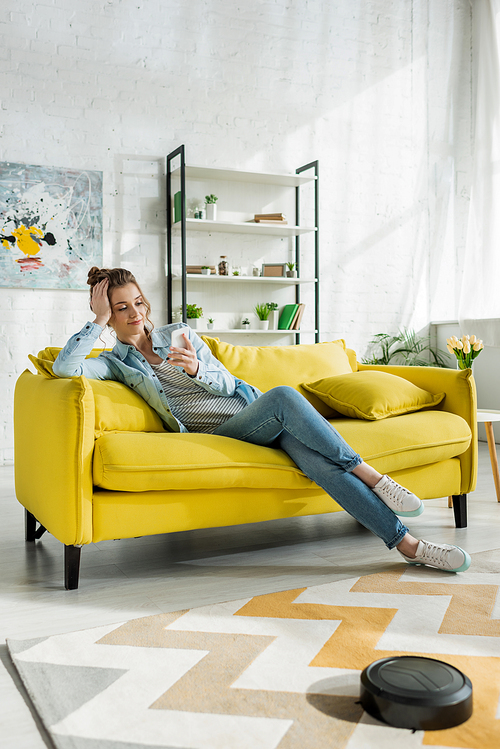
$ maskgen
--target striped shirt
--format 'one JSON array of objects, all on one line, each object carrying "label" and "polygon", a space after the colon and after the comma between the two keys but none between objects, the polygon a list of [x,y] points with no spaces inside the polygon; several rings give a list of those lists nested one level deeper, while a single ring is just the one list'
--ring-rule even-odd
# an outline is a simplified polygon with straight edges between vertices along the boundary
[{"label": "striped shirt", "polygon": [[165,360],[160,365],[151,365],[160,382],[168,401],[172,413],[186,428],[190,432],[214,433],[215,429],[237,413],[244,409],[247,404],[243,398],[237,394],[229,397],[210,393],[198,385],[195,380],[191,378]]}]

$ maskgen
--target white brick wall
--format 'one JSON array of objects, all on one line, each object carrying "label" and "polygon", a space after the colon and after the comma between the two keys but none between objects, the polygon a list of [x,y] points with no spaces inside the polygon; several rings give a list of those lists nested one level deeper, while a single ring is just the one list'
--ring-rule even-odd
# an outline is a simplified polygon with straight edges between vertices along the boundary
[{"label": "white brick wall", "polygon": [[[104,264],[127,266],[138,274],[154,305],[156,321],[164,323],[164,155],[184,141],[191,163],[271,171],[291,171],[317,157],[320,161],[321,187],[322,339],[342,336],[362,354],[370,335],[406,324],[421,327],[428,322],[436,279],[432,258],[448,261],[463,241],[469,165],[470,113],[470,13],[468,0],[371,0],[248,0],[242,5],[231,0],[144,0],[141,4],[126,0],[17,0],[12,11],[0,10],[0,89],[2,97],[0,124],[0,159],[27,163],[97,169],[104,172]],[[27,355],[50,344],[59,345],[89,317],[86,292],[0,289],[0,461],[12,461],[12,398],[15,379],[27,365]],[[461,172],[457,196],[450,175]],[[441,317],[451,299],[440,296]]]}]

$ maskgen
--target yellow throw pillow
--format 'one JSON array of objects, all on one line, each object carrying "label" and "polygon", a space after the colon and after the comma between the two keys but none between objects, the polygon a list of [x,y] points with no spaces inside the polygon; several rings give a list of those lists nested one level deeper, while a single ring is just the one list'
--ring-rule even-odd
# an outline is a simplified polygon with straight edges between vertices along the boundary
[{"label": "yellow throw pillow", "polygon": [[50,360],[42,358],[29,354],[28,357],[36,369],[38,373],[49,379],[58,377],[53,372],[53,360]]},{"label": "yellow throw pillow", "polygon": [[237,346],[206,336],[201,336],[214,355],[233,375],[266,392],[276,386],[285,385],[295,388],[325,417],[330,417],[334,414],[324,401],[315,397],[314,393],[303,389],[302,383],[314,377],[324,377],[352,373],[352,369],[349,357],[346,352],[345,341],[341,339],[330,342],[283,346]]},{"label": "yellow throw pillow", "polygon": [[341,414],[354,418],[369,420],[377,420],[435,406],[443,400],[445,393],[433,394],[418,387],[403,378],[387,373],[376,371],[365,371],[342,375],[334,376],[303,384],[304,388],[315,395]]}]

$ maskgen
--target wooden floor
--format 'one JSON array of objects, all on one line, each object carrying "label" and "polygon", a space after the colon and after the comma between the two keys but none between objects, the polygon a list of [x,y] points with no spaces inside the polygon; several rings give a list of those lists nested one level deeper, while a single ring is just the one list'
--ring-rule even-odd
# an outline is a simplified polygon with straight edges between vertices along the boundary
[{"label": "wooden floor", "polygon": [[[400,559],[396,551],[388,552],[383,544],[344,512],[328,515],[95,544],[83,548],[80,589],[69,592],[63,588],[63,546],[47,533],[35,544],[24,543],[24,511],[15,498],[12,467],[0,467],[0,745],[2,749],[41,749],[50,744],[38,729],[6,652],[5,638],[26,639],[124,621],[131,618],[331,581],[381,570]],[[426,502],[424,514],[407,524],[415,535],[429,540],[460,544],[470,553],[499,548],[500,506],[496,499],[487,446],[480,442],[478,489],[469,498],[469,527],[455,530],[452,510],[448,509],[446,498]]]}]

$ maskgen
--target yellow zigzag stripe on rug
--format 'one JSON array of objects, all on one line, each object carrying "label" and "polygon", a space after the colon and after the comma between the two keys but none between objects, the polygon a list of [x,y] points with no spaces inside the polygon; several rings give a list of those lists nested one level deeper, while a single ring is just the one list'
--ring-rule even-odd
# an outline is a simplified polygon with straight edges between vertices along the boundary
[{"label": "yellow zigzag stripe on rug", "polygon": [[279,749],[316,749],[329,746],[344,747],[364,712],[351,696],[311,694],[306,697],[301,693],[235,688],[231,686],[245,670],[276,638],[272,636],[177,631],[166,629],[186,612],[179,612],[148,617],[128,622],[102,638],[95,644],[137,646],[171,648],[208,650],[207,655],[151,705],[149,709],[156,709],[254,717],[266,717],[294,721],[279,744]]},{"label": "yellow zigzag stripe on rug", "polygon": [[[500,693],[500,657],[469,656],[376,649],[377,644],[398,609],[351,606],[335,606],[307,603],[293,603],[307,588],[288,591],[255,597],[234,614],[238,616],[319,620],[341,620],[340,625],[309,666],[362,670],[374,660],[401,655],[419,655],[444,660],[464,672],[472,680],[474,708],[472,717],[465,724],[442,731],[425,732],[423,744],[471,749],[498,749],[500,745],[500,725],[496,715]],[[358,592],[415,595],[443,595],[451,598],[440,633],[500,636],[500,621],[491,619],[491,613],[498,586],[480,585],[454,585],[427,583],[414,583],[399,580],[407,568],[361,577],[353,586],[349,592]],[[456,616],[456,625],[453,629],[452,616]]]}]

